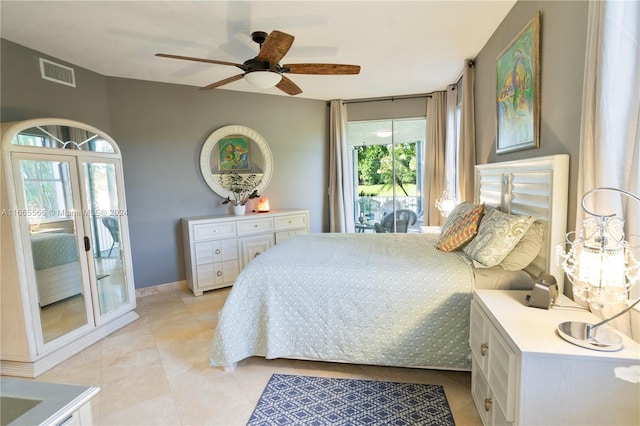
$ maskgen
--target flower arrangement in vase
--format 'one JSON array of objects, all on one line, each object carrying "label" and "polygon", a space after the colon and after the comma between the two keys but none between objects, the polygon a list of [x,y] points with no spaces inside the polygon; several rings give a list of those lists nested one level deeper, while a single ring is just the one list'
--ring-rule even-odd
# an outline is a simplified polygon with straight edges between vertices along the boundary
[{"label": "flower arrangement in vase", "polygon": [[242,211],[249,200],[260,196],[257,191],[257,187],[260,183],[262,179],[258,178],[256,174],[242,175],[235,172],[231,172],[227,173],[223,173],[220,177],[220,182],[221,186],[231,192],[233,196],[228,196],[221,204],[232,204],[234,207],[234,211],[237,214],[243,214]]}]

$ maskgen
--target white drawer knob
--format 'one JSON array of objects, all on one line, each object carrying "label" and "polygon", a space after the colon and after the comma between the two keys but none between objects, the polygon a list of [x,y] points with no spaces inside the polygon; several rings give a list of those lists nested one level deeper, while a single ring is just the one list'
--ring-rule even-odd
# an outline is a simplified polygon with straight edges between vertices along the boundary
[{"label": "white drawer knob", "polygon": [[216,249],[215,252],[215,254],[220,254],[221,252],[221,250],[220,249]]},{"label": "white drawer knob", "polygon": [[214,233],[218,232],[217,228],[214,228],[213,231]]},{"label": "white drawer knob", "polygon": [[482,356],[485,356],[488,350],[488,344],[484,343],[480,345],[480,351]]},{"label": "white drawer knob", "polygon": [[222,276],[222,271],[217,271],[216,275],[218,276]]},{"label": "white drawer knob", "polygon": [[254,228],[257,228],[258,226],[258,224],[254,224]]}]

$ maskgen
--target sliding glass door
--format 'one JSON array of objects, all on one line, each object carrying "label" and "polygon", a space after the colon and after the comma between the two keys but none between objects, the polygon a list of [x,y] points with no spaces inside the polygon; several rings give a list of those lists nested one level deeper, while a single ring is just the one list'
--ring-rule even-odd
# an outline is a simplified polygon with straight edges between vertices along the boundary
[{"label": "sliding glass door", "polygon": [[357,232],[410,232],[419,230],[422,216],[422,183],[423,179],[425,119],[386,120],[351,122],[348,126],[348,139],[353,151],[355,202],[354,208],[356,228]]}]

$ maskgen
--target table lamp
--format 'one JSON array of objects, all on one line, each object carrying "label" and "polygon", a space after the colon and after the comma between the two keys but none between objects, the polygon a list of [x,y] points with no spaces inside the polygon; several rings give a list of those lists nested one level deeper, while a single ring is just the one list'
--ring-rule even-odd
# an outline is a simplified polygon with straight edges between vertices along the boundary
[{"label": "table lamp", "polygon": [[456,198],[446,187],[441,194],[440,198],[436,199],[435,203],[436,207],[440,212],[443,217],[448,217],[448,216],[458,203]]},{"label": "table lamp", "polygon": [[[601,308],[607,305],[628,300],[628,292],[640,279],[640,265],[633,255],[633,249],[625,239],[623,230],[624,220],[614,215],[599,215],[587,209],[585,199],[593,193],[605,191],[616,192],[640,202],[640,198],[630,192],[614,188],[594,188],[583,195],[581,206],[588,216],[584,221],[582,233],[572,232],[567,235],[567,241],[559,246],[558,254],[562,259],[562,267],[573,286],[575,296],[588,303],[592,303]],[[559,335],[571,343],[594,350],[607,351],[616,351],[623,347],[621,336],[609,327],[604,327],[607,323],[632,309],[640,300],[640,298],[620,312],[595,324],[573,321],[561,323],[558,328]],[[574,239],[570,241],[572,234]]]}]

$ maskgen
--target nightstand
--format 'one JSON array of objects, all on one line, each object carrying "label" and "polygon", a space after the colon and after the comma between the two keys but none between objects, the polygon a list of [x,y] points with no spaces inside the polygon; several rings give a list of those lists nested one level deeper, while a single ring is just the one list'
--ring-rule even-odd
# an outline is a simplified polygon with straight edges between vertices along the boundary
[{"label": "nightstand", "polygon": [[616,352],[600,352],[573,345],[558,336],[556,329],[561,322],[571,320],[595,323],[599,318],[585,310],[577,309],[577,305],[565,296],[560,296],[556,306],[549,310],[527,307],[526,298],[528,291],[475,290],[471,308],[470,343],[472,354],[472,395],[484,425],[640,425],[640,384],[632,383],[616,378],[614,369],[640,365],[640,345],[629,338],[624,337],[624,348]]}]

